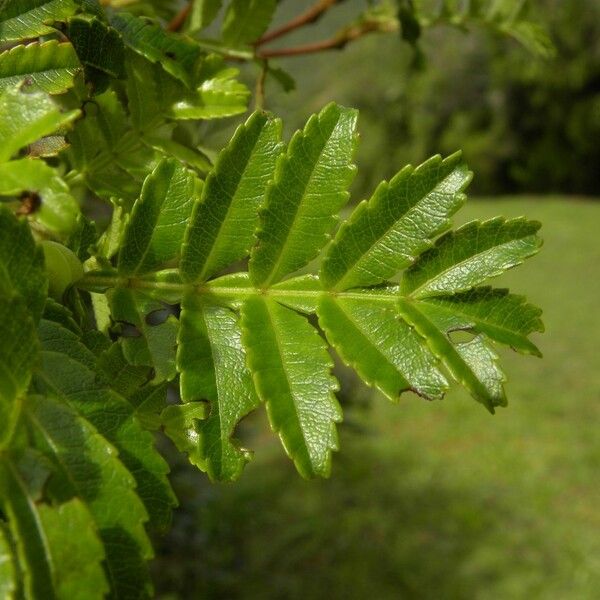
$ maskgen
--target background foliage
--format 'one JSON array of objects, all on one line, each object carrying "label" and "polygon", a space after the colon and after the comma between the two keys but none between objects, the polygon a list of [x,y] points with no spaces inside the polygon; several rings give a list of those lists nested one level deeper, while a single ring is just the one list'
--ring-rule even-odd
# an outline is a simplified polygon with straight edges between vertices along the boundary
[{"label": "background foliage", "polygon": [[[360,108],[364,136],[359,157],[367,166],[355,183],[361,194],[398,164],[417,162],[437,151],[448,152],[460,146],[477,176],[472,184],[474,192],[489,194],[525,192],[542,193],[550,192],[594,196],[600,195],[598,143],[600,132],[600,88],[597,81],[600,71],[600,5],[594,0],[537,0],[530,5],[535,19],[547,26],[556,48],[556,55],[534,60],[513,41],[491,35],[475,23],[468,24],[468,33],[448,26],[424,30],[421,39],[422,60],[416,62],[412,49],[393,36],[366,37],[347,47],[343,53],[326,61],[307,56],[285,63],[303,92],[285,96],[274,89],[273,107],[299,116],[327,97]],[[311,30],[300,30],[298,37],[318,35],[336,28],[338,14],[331,13]],[[336,10],[352,14],[361,4],[360,0],[348,0]]]}]

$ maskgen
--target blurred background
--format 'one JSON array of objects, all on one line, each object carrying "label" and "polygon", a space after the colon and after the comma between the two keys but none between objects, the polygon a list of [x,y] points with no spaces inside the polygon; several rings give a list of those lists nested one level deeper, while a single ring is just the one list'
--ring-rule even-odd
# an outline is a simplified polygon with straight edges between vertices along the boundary
[{"label": "blurred background", "polygon": [[[239,482],[232,485],[212,485],[173,452],[173,482],[181,504],[171,533],[157,540],[158,556],[154,566],[158,597],[165,599],[393,599],[595,599],[600,597],[600,270],[600,0],[533,0],[534,12],[550,31],[557,50],[555,58],[535,58],[515,42],[478,29],[437,28],[423,33],[420,58],[398,35],[367,35],[342,51],[286,59],[279,62],[296,80],[297,90],[287,93],[267,80],[266,107],[284,117],[288,135],[331,99],[360,109],[359,174],[353,186],[353,202],[366,198],[379,180],[393,176],[403,165],[461,149],[475,174],[470,201],[457,222],[496,215],[525,216],[543,221],[544,248],[536,259],[503,277],[497,285],[509,286],[544,308],[547,333],[535,340],[545,354],[542,360],[502,352],[510,405],[493,417],[457,389],[435,405],[406,394],[394,405],[361,384],[349,371],[338,365],[346,417],[341,429],[341,446],[329,481],[303,481],[267,429],[265,416],[256,415],[243,422],[238,435],[256,454]],[[365,0],[346,0],[319,22],[284,39],[289,45],[327,38],[362,9]],[[281,0],[277,20],[282,23],[303,10],[311,1]],[[230,134],[231,124],[212,125],[204,133],[216,146]],[[257,71],[243,74],[253,84]]]}]

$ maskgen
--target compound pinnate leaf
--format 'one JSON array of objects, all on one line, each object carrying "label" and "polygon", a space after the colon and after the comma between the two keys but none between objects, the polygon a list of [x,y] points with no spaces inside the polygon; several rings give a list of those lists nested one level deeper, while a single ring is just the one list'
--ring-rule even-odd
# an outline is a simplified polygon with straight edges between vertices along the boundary
[{"label": "compound pinnate leaf", "polygon": [[[309,274],[286,277],[312,260],[326,242],[354,171],[351,162],[356,113],[331,104],[295,135],[289,147],[270,167],[262,163],[255,149],[268,146],[261,142],[271,119],[257,112],[236,134],[211,173],[187,234],[180,266],[128,276],[108,270],[85,276],[93,293],[111,287],[112,320],[133,324],[140,336],[124,335],[120,342],[128,362],[153,366],[162,380],[172,377],[174,334],[179,326],[177,365],[184,404],[153,412],[149,421],[155,429],[159,422],[177,446],[188,454],[191,462],[215,479],[237,478],[247,457],[231,440],[237,422],[257,404],[247,383],[247,365],[260,400],[265,402],[271,424],[302,475],[327,475],[337,441],[335,425],[342,415],[333,393],[337,384],[330,372],[332,363],[317,329],[305,315],[316,315],[331,347],[365,380],[393,400],[407,390],[429,399],[442,398],[448,386],[445,370],[491,411],[505,404],[504,377],[486,340],[507,344],[522,352],[539,353],[527,336],[542,328],[538,310],[506,292],[472,287],[535,254],[540,244],[536,234],[539,224],[521,219],[474,222],[436,239],[450,224],[450,218],[464,202],[463,191],[472,176],[457,153],[444,160],[436,156],[415,169],[409,167],[378,188],[369,202],[363,203],[340,230],[322,262],[321,277]],[[257,204],[270,176],[248,269],[209,279],[230,262],[245,255],[255,207],[247,212],[248,225],[240,226],[239,212],[249,196]],[[147,313],[183,300],[182,323],[149,328]],[[454,330],[467,330],[477,335],[467,343],[455,342]],[[399,285],[388,280],[407,265]],[[236,314],[241,313],[241,348]],[[254,159],[261,175],[258,186]]]},{"label": "compound pinnate leaf", "polygon": [[438,328],[422,311],[418,303],[402,298],[398,301],[400,315],[424,338],[431,351],[444,365],[456,381],[464,386],[475,399],[486,407],[493,414],[496,407],[507,405],[502,384],[504,377],[496,365],[497,356],[478,337],[467,343],[454,345],[446,333]]},{"label": "compound pinnate leaf", "polygon": [[52,40],[44,43],[34,43],[27,45],[19,45],[0,54],[0,90],[13,87],[23,80],[27,86],[52,94],[61,93],[73,86],[73,80],[74,76],[81,66],[72,45]]},{"label": "compound pinnate leaf", "polygon": [[227,9],[224,19],[222,32],[224,41],[228,44],[234,47],[239,46],[256,41],[264,32],[272,20],[277,4],[277,0],[232,0]]},{"label": "compound pinnate leaf", "polygon": [[330,372],[333,365],[322,339],[305,317],[269,298],[255,296],[246,300],[242,307],[243,342],[248,356],[248,362],[260,399],[265,402],[271,426],[279,435],[286,451],[303,477],[328,476],[331,466],[331,451],[338,448],[336,425],[342,418],[342,413],[334,393],[338,388],[337,382]]},{"label": "compound pinnate leaf", "polygon": [[361,203],[339,230],[324,259],[321,271],[321,278],[326,286],[343,289],[380,283],[390,278],[401,269],[410,265],[418,255],[431,245],[431,240],[450,225],[450,218],[462,205],[466,198],[462,192],[471,180],[471,174],[462,161],[459,153],[443,160],[437,155],[415,169],[409,166],[403,169],[389,182],[380,183],[370,201]]},{"label": "compound pinnate leaf", "polygon": [[12,88],[4,91],[0,96],[0,162],[6,161],[21,148],[69,124],[79,116],[80,112],[76,110],[63,113],[53,101],[43,92],[26,93],[16,88]]},{"label": "compound pinnate leaf", "polygon": [[31,39],[43,35],[51,34],[55,31],[50,25],[55,22],[64,20],[73,15],[78,10],[78,3],[74,0],[17,0],[3,3],[0,9],[0,40],[4,42]]},{"label": "compound pinnate leaf", "polygon": [[127,46],[151,62],[158,64],[169,73],[191,88],[194,80],[194,72],[197,61],[202,54],[199,47],[192,39],[166,31],[158,24],[127,13],[118,13],[112,17],[111,24],[118,30]]},{"label": "compound pinnate leaf", "polygon": [[542,224],[536,221],[528,221],[522,218],[508,220],[499,217],[484,222],[474,221],[438,239],[435,246],[420,256],[413,266],[408,269],[402,278],[401,287],[403,293],[418,298],[440,295],[447,295],[467,290],[481,283],[487,279],[499,275],[506,270],[520,264],[527,258],[538,252],[542,241],[536,234]]},{"label": "compound pinnate leaf", "polygon": [[314,258],[325,244],[339,212],[349,197],[347,189],[355,174],[355,166],[351,163],[356,140],[357,111],[330,104],[318,114],[311,117],[303,130],[294,135],[285,154],[278,161],[274,176],[274,181],[268,189],[265,208],[261,212],[261,224],[257,235],[258,241],[251,255],[249,270],[251,278],[256,285],[267,286],[280,280],[288,274],[301,268]]},{"label": "compound pinnate leaf", "polygon": [[[77,497],[58,505],[41,504],[29,488],[27,478],[21,473],[18,462],[12,455],[4,455],[0,461],[0,502],[17,549],[17,560],[24,575],[23,588],[27,598],[46,598],[60,600],[71,600],[102,599],[109,590],[101,563],[104,558],[104,552],[92,518],[84,504]],[[8,581],[0,577],[0,591]],[[2,597],[12,598],[10,593]]]},{"label": "compound pinnate leaf", "polygon": [[126,227],[118,260],[119,273],[129,276],[150,271],[163,264],[178,258],[182,240],[189,216],[201,184],[194,174],[174,159],[163,159],[145,180],[140,195],[133,208],[130,219]]},{"label": "compound pinnate leaf", "polygon": [[409,390],[429,399],[441,398],[449,386],[437,367],[437,360],[431,353],[421,338],[398,314],[396,307],[397,294],[390,293],[388,297],[378,297],[374,294],[365,294],[365,298],[335,298],[324,294],[318,306],[319,322],[329,341],[346,363],[354,368],[364,381],[377,388],[393,401],[397,400],[402,392]]},{"label": "compound pinnate leaf", "polygon": [[196,204],[185,238],[181,266],[182,277],[190,281],[205,280],[229,264],[246,256],[251,248],[258,219],[257,211],[263,202],[267,185],[272,176],[276,160],[281,150],[281,122],[261,112],[256,112],[237,130],[228,146],[221,152],[214,168],[207,178],[203,189],[201,201]]},{"label": "compound pinnate leaf", "polygon": [[541,319],[541,309],[525,302],[525,297],[511,294],[505,289],[494,289],[490,287],[481,287],[457,295],[425,298],[420,302],[421,310],[444,331],[471,330],[484,334],[496,342],[507,345],[520,352],[541,357],[541,352],[527,337],[533,332],[543,332],[544,328]]},{"label": "compound pinnate leaf", "polygon": [[241,332],[237,315],[227,308],[207,305],[195,294],[191,293],[183,297],[178,352],[178,369],[181,375],[180,385],[182,401],[187,402],[207,399],[209,413],[207,419],[197,422],[198,444],[197,450],[204,468],[212,480],[233,480],[238,478],[250,456],[248,451],[239,447],[236,441],[231,439],[238,422],[258,405],[259,401],[256,395],[251,375],[246,366],[246,358],[241,339]]}]

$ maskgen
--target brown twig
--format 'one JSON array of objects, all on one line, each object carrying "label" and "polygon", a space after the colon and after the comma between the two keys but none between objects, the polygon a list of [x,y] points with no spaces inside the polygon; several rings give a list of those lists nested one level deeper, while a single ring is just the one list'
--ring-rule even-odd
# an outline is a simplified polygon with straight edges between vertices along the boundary
[{"label": "brown twig", "polygon": [[287,57],[303,55],[315,53],[328,50],[341,49],[347,43],[344,39],[332,38],[326,40],[293,47],[270,50],[266,50],[259,54],[260,58],[266,59],[268,58]]},{"label": "brown twig", "polygon": [[299,15],[280,27],[264,34],[255,44],[256,47],[260,46],[278,38],[294,30],[317,21],[327,10],[341,0],[317,0],[314,5],[310,7],[307,11]]},{"label": "brown twig", "polygon": [[178,12],[168,24],[166,28],[168,31],[175,32],[179,31],[185,22],[189,15],[192,7],[193,2],[190,1]]},{"label": "brown twig", "polygon": [[387,23],[383,23],[376,21],[362,23],[358,26],[348,28],[332,38],[308,44],[285,48],[269,50],[264,50],[256,55],[258,58],[265,59],[296,56],[310,54],[330,50],[335,50],[344,48],[347,44],[369,33],[376,32],[385,32],[392,31],[391,25]]},{"label": "brown twig", "polygon": [[264,108],[265,94],[265,85],[266,77],[268,69],[268,64],[266,60],[262,63],[259,75],[257,79],[255,93],[255,110],[261,110]]}]

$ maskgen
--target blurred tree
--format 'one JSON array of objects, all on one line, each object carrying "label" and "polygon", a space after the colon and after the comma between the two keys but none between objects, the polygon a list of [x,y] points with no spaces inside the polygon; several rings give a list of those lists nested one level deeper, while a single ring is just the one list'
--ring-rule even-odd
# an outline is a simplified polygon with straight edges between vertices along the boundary
[{"label": "blurred tree", "polygon": [[[504,36],[491,36],[480,27],[465,21],[469,36],[455,26],[423,29],[416,53],[399,36],[367,37],[358,41],[333,60],[305,57],[285,63],[304,91],[302,98],[277,97],[277,106],[297,115],[299,121],[325,97],[360,108],[364,138],[359,150],[361,163],[367,165],[355,184],[361,198],[378,181],[394,172],[400,164],[417,163],[435,152],[450,153],[460,146],[477,174],[473,190],[480,195],[525,192],[600,195],[600,146],[597,142],[600,135],[600,3],[596,0],[534,0],[530,19],[547,25],[557,49],[554,57],[535,57]],[[346,2],[340,12],[352,13],[364,0]]]}]

